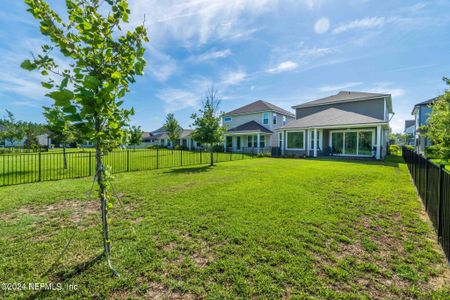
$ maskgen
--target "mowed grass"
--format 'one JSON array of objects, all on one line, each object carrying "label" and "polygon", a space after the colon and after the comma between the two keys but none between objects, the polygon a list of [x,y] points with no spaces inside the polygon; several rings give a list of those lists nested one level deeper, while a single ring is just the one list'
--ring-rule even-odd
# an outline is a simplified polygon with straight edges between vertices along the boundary
[{"label": "mowed grass", "polygon": [[[73,178],[78,178],[93,175],[95,171],[95,154],[93,149],[78,150],[70,149],[66,155],[67,164],[67,168],[64,168],[64,157],[63,152],[58,149],[47,152],[37,153],[29,153],[0,155],[0,186],[34,182]],[[191,165],[208,164],[210,161],[210,156],[208,152],[164,149],[131,149],[127,150],[115,150],[104,156],[105,163],[110,166],[113,173],[142,170],[149,170],[161,168],[166,168]],[[214,161],[219,162],[249,158],[253,155],[245,153],[220,153],[214,152]]]},{"label": "mowed grass", "polygon": [[[113,185],[122,201],[114,203],[111,231],[113,264],[121,274],[120,278],[113,278],[100,255],[102,247],[99,206],[94,194],[89,195],[92,179],[80,179],[38,183],[0,188],[0,283],[62,283],[62,289],[55,291],[0,291],[0,298],[95,298],[99,299],[206,298],[264,298],[268,299],[287,298],[343,299],[396,298],[449,299],[449,268],[436,240],[434,232],[424,213],[404,164],[398,161],[375,162],[262,158],[221,163],[213,167],[201,166],[117,174]],[[72,242],[59,265],[45,274],[71,236]],[[76,286],[76,294],[69,289]]]}]

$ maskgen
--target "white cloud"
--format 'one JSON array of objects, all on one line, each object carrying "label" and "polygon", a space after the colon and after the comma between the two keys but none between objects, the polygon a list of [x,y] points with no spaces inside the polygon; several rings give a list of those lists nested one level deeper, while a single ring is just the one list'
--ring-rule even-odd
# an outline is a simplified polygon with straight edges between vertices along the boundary
[{"label": "white cloud", "polygon": [[197,63],[199,63],[211,60],[217,59],[224,58],[228,57],[232,55],[232,53],[230,49],[223,49],[225,50],[216,51],[212,51],[204,53],[198,56],[194,56],[189,59],[191,61]]},{"label": "white cloud", "polygon": [[330,92],[347,89],[351,87],[357,86],[362,84],[362,82],[346,82],[348,83],[344,83],[333,85],[327,85],[319,87],[318,90],[321,92]]},{"label": "white cloud", "polygon": [[199,95],[191,91],[187,90],[171,88],[161,90],[156,96],[165,103],[165,111],[166,113],[180,110],[191,107],[196,107],[200,101]]},{"label": "white cloud", "polygon": [[344,32],[355,29],[370,28],[379,28],[383,26],[384,26],[386,19],[383,17],[369,17],[371,18],[366,18],[357,20],[349,21],[351,22],[344,23],[336,27],[333,31],[334,34],[338,34]]},{"label": "white cloud", "polygon": [[324,47],[320,48],[314,48],[304,49],[299,52],[300,57],[317,57],[326,55],[332,53],[336,52],[337,50],[333,48],[329,48]]},{"label": "white cloud", "polygon": [[226,73],[222,75],[221,80],[218,85],[224,88],[225,88],[232,85],[236,85],[240,83],[246,79],[247,75],[244,71],[239,70],[237,71],[231,71]]},{"label": "white cloud", "polygon": [[189,1],[167,0],[163,1],[157,0],[135,0],[130,3],[130,8],[132,12],[130,26],[141,24],[145,14],[147,20],[146,25],[149,30],[149,36],[158,44],[165,42],[167,40],[175,40],[184,46],[195,46],[204,44],[212,40],[222,40],[232,38],[241,38],[246,36],[254,31],[254,27],[251,22],[257,17],[272,10],[278,3],[278,1],[268,0],[260,0],[256,1],[248,0],[235,0],[219,1],[201,0]]},{"label": "white cloud", "polygon": [[287,71],[291,71],[297,68],[298,66],[299,65],[295,62],[291,61],[284,61],[277,66],[273,68],[267,70],[268,73],[279,73]]},{"label": "white cloud", "polygon": [[329,22],[328,18],[321,18],[315,22],[314,27],[314,31],[318,34],[322,34],[327,32],[330,26],[330,22]]},{"label": "white cloud", "polygon": [[365,91],[375,93],[380,93],[391,94],[392,97],[400,97],[405,95],[405,90],[402,88],[396,87],[392,87],[392,84],[388,82],[378,82],[380,83],[375,83],[373,87]]},{"label": "white cloud", "polygon": [[38,79],[28,76],[22,76],[21,78],[13,76],[10,73],[0,72],[0,94],[10,93],[23,96],[31,99],[40,100],[45,99],[44,95],[48,93],[48,90],[42,87]]},{"label": "white cloud", "polygon": [[154,47],[148,46],[147,48],[148,52],[147,56],[147,64],[145,70],[148,70],[157,80],[161,81],[165,81],[170,78],[177,69],[177,65],[175,60],[168,55]]}]

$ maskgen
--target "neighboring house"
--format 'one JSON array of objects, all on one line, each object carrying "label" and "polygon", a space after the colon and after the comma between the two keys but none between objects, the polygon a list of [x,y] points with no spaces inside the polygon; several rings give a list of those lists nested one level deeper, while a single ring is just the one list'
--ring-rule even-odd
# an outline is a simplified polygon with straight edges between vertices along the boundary
[{"label": "neighboring house", "polygon": [[381,160],[386,154],[389,135],[389,124],[390,118],[393,114],[391,95],[387,94],[342,91],[335,95],[293,106],[296,111],[296,119],[277,130],[282,146],[282,153],[288,155],[311,156],[315,157],[332,155],[339,156],[364,157],[373,157]]},{"label": "neighboring house", "polygon": [[416,126],[415,128],[416,121],[414,120],[405,120],[405,127],[404,132],[407,136],[406,140],[406,144],[411,146],[415,146],[415,142]]},{"label": "neighboring house", "polygon": [[416,151],[423,154],[426,147],[430,146],[431,144],[427,137],[423,136],[423,131],[420,127],[428,124],[428,117],[432,110],[430,106],[437,100],[437,97],[434,98],[430,99],[420,103],[416,104],[413,109],[412,114],[415,118],[415,141]]},{"label": "neighboring house", "polygon": [[289,122],[295,119],[295,115],[290,112],[265,101],[259,100],[224,114],[222,121],[227,130],[224,137],[225,141],[224,147],[226,151],[240,151],[242,150],[258,152],[265,147],[279,147],[279,143],[278,136],[275,131]]},{"label": "neighboring house", "polygon": [[[48,134],[44,133],[46,134],[37,135],[36,137],[39,145],[45,147],[50,147],[51,143],[51,140]],[[25,143],[26,139],[26,138],[21,139],[23,140],[17,141],[16,141],[13,143],[6,141],[2,141],[1,145],[3,145],[6,147],[23,147]]]},{"label": "neighboring house", "polygon": [[[170,140],[166,130],[164,126],[149,133],[149,137],[142,140],[149,145],[153,146],[168,147],[173,147],[172,143]],[[183,129],[182,130],[178,144],[183,147],[190,150],[192,149],[196,149],[201,146],[191,138],[192,129]]]}]

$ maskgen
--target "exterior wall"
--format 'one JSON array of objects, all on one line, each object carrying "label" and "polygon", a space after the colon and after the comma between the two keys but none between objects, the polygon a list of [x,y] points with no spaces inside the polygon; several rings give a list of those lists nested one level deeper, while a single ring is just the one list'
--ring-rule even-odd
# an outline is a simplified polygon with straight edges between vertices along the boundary
[{"label": "exterior wall", "polygon": [[296,108],[296,118],[299,119],[318,112],[325,110],[329,108],[335,108],[347,111],[353,112],[382,120],[387,120],[386,114],[387,110],[385,106],[385,98],[379,98],[370,100],[353,102],[339,103],[324,105],[310,107],[300,108]]},{"label": "exterior wall", "polygon": [[431,112],[431,108],[425,105],[420,105],[415,111],[416,128],[415,129],[415,139],[416,151],[423,154],[425,152],[425,148],[431,145],[431,143],[427,138],[422,136],[420,133],[420,126],[423,126],[428,124],[428,119],[429,115]]}]

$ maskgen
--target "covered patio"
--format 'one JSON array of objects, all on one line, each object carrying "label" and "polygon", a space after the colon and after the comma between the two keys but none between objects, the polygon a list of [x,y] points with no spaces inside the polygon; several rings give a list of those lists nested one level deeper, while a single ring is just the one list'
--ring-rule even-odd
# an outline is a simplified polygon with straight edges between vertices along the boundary
[{"label": "covered patio", "polygon": [[271,140],[273,132],[263,126],[259,124],[255,121],[251,121],[238,126],[227,130],[227,131],[224,135],[224,151],[229,152],[239,151],[260,153],[265,148],[269,147],[271,144]]}]

